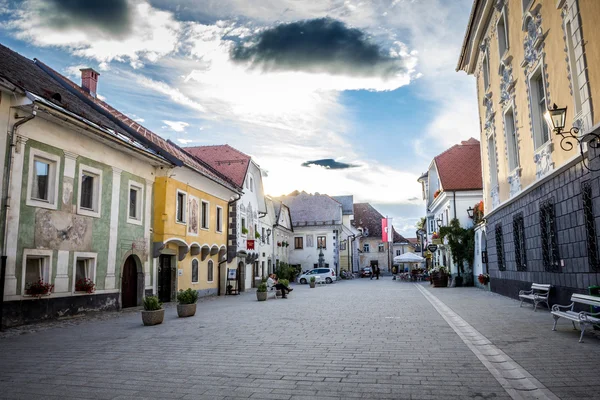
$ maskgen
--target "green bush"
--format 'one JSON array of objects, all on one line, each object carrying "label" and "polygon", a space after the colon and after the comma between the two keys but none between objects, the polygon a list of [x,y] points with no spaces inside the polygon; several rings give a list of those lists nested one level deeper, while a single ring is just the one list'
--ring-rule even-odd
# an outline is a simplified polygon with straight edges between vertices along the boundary
[{"label": "green bush", "polygon": [[278,281],[285,286],[289,286],[289,280],[287,279],[279,279]]},{"label": "green bush", "polygon": [[145,311],[154,311],[159,310],[162,308],[162,304],[156,296],[148,296],[143,298],[143,306]]},{"label": "green bush", "polygon": [[266,283],[263,283],[259,284],[258,289],[257,287],[257,292],[267,292],[267,285]]},{"label": "green bush", "polygon": [[311,277],[310,278],[310,282],[316,282],[316,278],[313,276]]},{"label": "green bush", "polygon": [[177,294],[177,301],[181,304],[193,304],[197,302],[198,297],[198,293],[197,291],[190,288],[189,287],[186,291],[180,289],[178,293]]},{"label": "green bush", "polygon": [[301,266],[297,265],[293,266],[283,262],[281,262],[277,268],[276,273],[279,280],[283,279],[287,279],[289,281],[294,281],[297,276],[301,273]]}]

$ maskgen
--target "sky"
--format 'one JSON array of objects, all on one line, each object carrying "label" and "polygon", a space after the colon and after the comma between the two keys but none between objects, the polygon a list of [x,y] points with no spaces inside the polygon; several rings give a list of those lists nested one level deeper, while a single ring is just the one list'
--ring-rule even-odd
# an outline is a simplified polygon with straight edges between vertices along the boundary
[{"label": "sky", "polygon": [[462,140],[479,136],[475,80],[455,70],[472,2],[471,0],[27,0],[23,1],[0,0],[0,42],[28,58],[37,58],[79,83],[81,67],[90,67],[99,71],[98,96],[156,133],[183,146],[222,144],[226,143],[252,156],[265,172],[265,192],[276,197],[296,190],[333,195],[354,195],[354,202],[370,202],[384,215],[392,218],[397,231],[407,237],[415,237],[415,224],[426,211],[417,177],[428,168],[434,156]]}]

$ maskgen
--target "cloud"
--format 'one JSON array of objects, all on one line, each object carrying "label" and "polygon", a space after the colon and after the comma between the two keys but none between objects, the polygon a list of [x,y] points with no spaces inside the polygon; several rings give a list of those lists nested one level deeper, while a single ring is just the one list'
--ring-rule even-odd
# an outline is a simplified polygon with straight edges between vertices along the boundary
[{"label": "cloud", "polygon": [[332,159],[319,159],[321,160],[307,161],[301,164],[303,167],[318,166],[324,167],[326,169],[345,169],[359,167],[358,165],[350,164],[336,161]]},{"label": "cloud", "polygon": [[177,50],[183,24],[173,18],[173,14],[152,7],[146,0],[88,0],[84,1],[72,0],[27,0],[10,10],[9,20],[5,25],[16,38],[30,42],[39,47],[59,47],[70,51],[75,55],[94,59],[102,63],[100,69],[109,67],[106,63],[114,60],[128,62],[134,67],[140,67],[145,62],[153,62]]},{"label": "cloud", "polygon": [[231,58],[238,62],[247,62],[254,68],[259,68],[265,71],[299,71],[313,73],[326,73],[334,75],[365,76],[387,78],[407,73],[409,68],[403,59],[411,57],[398,41],[397,49],[385,51],[382,46],[372,42],[364,31],[346,26],[343,22],[329,18],[320,18],[281,24],[261,31],[257,34],[237,43],[231,50]]},{"label": "cloud", "polygon": [[163,120],[162,122],[168,126],[171,129],[176,132],[184,132],[185,130],[190,124],[186,122],[180,121],[175,121]]},{"label": "cloud", "polygon": [[48,26],[60,31],[67,31],[72,28],[97,29],[105,36],[119,38],[125,37],[130,33],[132,21],[132,11],[127,0],[49,0],[39,5],[40,11],[44,13]]}]

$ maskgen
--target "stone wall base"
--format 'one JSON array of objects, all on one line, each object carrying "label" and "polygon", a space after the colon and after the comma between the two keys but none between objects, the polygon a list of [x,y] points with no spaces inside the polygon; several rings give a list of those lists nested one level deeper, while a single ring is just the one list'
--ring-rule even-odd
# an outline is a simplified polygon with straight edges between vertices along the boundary
[{"label": "stone wall base", "polygon": [[69,296],[65,297],[43,297],[39,299],[30,299],[5,302],[4,305],[2,324],[3,327],[11,327],[39,321],[74,315],[91,311],[114,311],[120,309],[119,298],[121,293],[108,293],[106,294],[100,294]]}]

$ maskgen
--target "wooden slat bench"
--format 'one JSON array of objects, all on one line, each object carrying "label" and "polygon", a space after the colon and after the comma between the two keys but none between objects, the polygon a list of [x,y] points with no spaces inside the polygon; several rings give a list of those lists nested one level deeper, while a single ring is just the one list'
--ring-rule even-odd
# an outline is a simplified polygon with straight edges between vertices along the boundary
[{"label": "wooden slat bench", "polygon": [[575,323],[578,322],[580,326],[581,332],[579,342],[582,343],[586,327],[600,324],[600,313],[592,313],[583,311],[579,312],[573,311],[575,304],[581,304],[600,307],[600,297],[578,294],[573,294],[571,298],[571,304],[565,306],[557,305],[553,305],[551,313],[553,315],[554,321],[553,331],[556,331],[557,320],[562,317],[571,320],[574,329],[576,329]]},{"label": "wooden slat bench", "polygon": [[528,291],[522,290],[519,293],[519,298],[521,299],[520,308],[522,305],[524,300],[531,300],[533,303],[533,310],[536,311],[537,305],[540,303],[545,303],[548,309],[550,309],[548,301],[549,291],[550,293],[551,285],[549,284],[542,284],[532,283],[531,290]]}]

